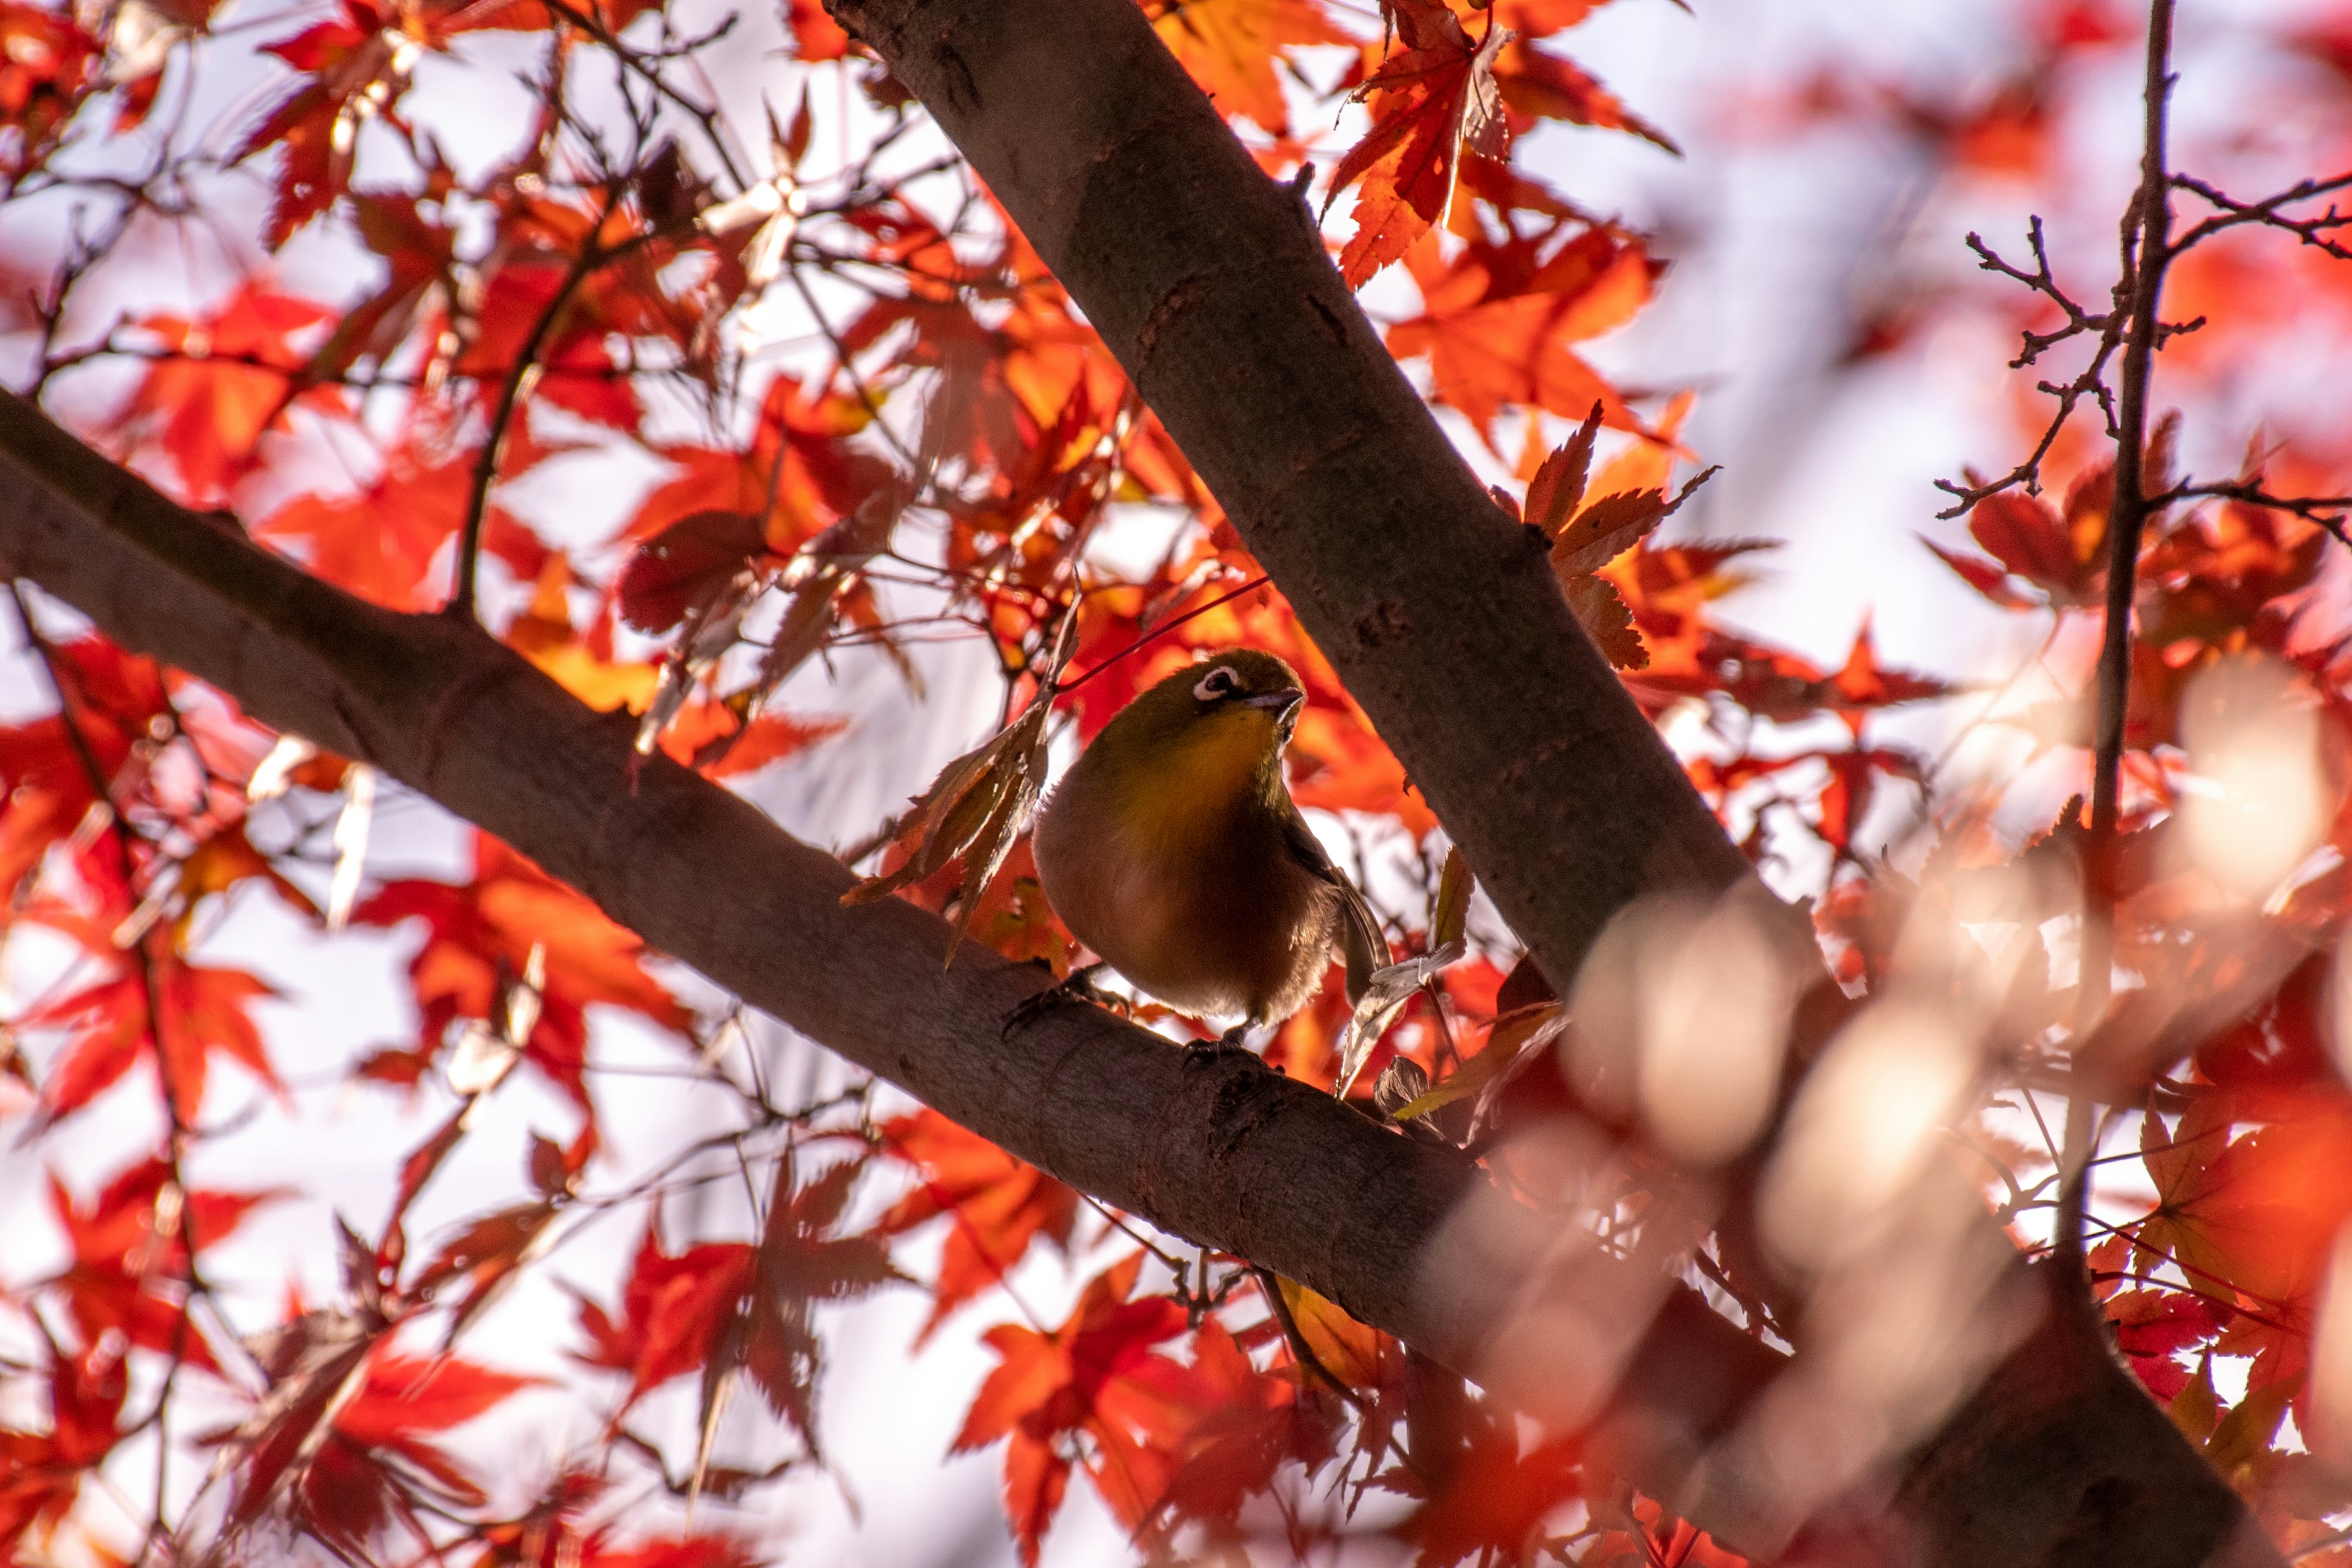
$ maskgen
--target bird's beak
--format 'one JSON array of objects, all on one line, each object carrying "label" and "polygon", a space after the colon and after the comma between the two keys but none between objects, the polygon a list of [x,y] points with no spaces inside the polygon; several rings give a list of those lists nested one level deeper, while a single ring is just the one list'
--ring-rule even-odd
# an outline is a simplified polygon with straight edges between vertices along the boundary
[{"label": "bird's beak", "polygon": [[1244,700],[1244,705],[1272,710],[1278,719],[1288,718],[1304,700],[1305,693],[1297,688],[1286,688],[1252,696]]}]

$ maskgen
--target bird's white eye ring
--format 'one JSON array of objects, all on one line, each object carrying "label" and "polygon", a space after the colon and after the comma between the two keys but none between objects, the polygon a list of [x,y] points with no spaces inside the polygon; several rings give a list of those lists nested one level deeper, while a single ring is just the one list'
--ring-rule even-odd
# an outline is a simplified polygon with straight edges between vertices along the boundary
[{"label": "bird's white eye ring", "polygon": [[1195,684],[1193,692],[1197,700],[1205,703],[1231,694],[1238,688],[1232,670],[1226,667],[1220,666],[1211,670]]}]

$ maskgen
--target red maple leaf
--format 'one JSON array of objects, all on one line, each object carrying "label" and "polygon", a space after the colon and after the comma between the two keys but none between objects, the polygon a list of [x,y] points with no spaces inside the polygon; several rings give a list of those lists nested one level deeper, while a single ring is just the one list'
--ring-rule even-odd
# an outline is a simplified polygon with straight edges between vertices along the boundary
[{"label": "red maple leaf", "polygon": [[825,12],[821,0],[785,0],[784,21],[793,38],[793,58],[811,63],[841,58],[848,53],[850,40],[845,30]]},{"label": "red maple leaf", "polygon": [[1123,1383],[1159,1355],[1150,1348],[1185,1331],[1184,1310],[1166,1297],[1129,1300],[1143,1258],[1139,1252],[1113,1266],[1090,1281],[1067,1320],[1048,1334],[1016,1324],[999,1325],[982,1336],[1001,1360],[983,1383],[950,1449],[963,1453],[1009,1436],[1005,1465],[1005,1503],[1024,1563],[1034,1568],[1045,1535],[1065,1495],[1071,1464],[1063,1435],[1083,1430],[1120,1454],[1132,1454],[1139,1447],[1114,1418]]},{"label": "red maple leaf", "polygon": [[71,1036],[53,1066],[44,1089],[44,1112],[54,1121],[82,1108],[142,1060],[155,1061],[157,1036],[162,1037],[162,1081],[174,1121],[191,1126],[200,1116],[212,1056],[224,1053],[282,1094],[283,1090],[248,1011],[254,1002],[278,994],[258,978],[244,971],[191,965],[168,950],[160,950],[149,958],[154,991],[152,1012],[147,976],[134,970],[85,989],[26,1015],[27,1024],[65,1026]]},{"label": "red maple leaf", "polygon": [[[38,865],[53,844],[71,833],[97,800],[82,749],[117,800],[131,800],[145,781],[140,744],[170,710],[160,667],[95,636],[54,645],[70,699],[70,721],[61,713],[0,729],[0,781],[7,789],[0,808],[0,887],[14,888]],[[110,953],[115,949],[110,931],[94,950]],[[110,884],[120,884],[120,861],[106,875]],[[130,910],[123,903],[112,911],[118,918]]]},{"label": "red maple leaf", "polygon": [[649,1225],[624,1286],[617,1321],[584,1296],[578,1296],[580,1325],[590,1347],[576,1357],[585,1364],[628,1374],[632,1384],[625,1406],[670,1378],[702,1368],[719,1328],[731,1317],[751,1277],[754,1248],[740,1241],[693,1244],[674,1256],[664,1249],[657,1224]]},{"label": "red maple leaf", "polygon": [[1913,672],[1884,667],[1878,663],[1868,616],[1857,630],[1846,664],[1829,681],[1833,694],[1826,705],[1845,720],[1855,733],[1860,733],[1864,715],[1873,710],[1913,701],[1939,699],[1952,690],[1948,683]]},{"label": "red maple leaf", "polygon": [[45,1283],[60,1295],[63,1312],[83,1344],[97,1344],[110,1330],[121,1333],[127,1342],[212,1372],[217,1366],[202,1334],[183,1316],[190,1234],[200,1250],[231,1235],[251,1208],[289,1194],[283,1189],[247,1192],[176,1189],[167,1163],[152,1158],[133,1163],[115,1175],[83,1206],[53,1172],[49,1176],[51,1208],[72,1249],[72,1262]]},{"label": "red maple leaf", "polygon": [[952,1217],[933,1289],[934,1304],[914,1342],[919,1347],[955,1308],[1002,1280],[1041,1233],[1056,1244],[1066,1244],[1076,1212],[1076,1193],[928,1108],[889,1121],[880,1129],[885,1148],[919,1172],[919,1184],[884,1215],[877,1227],[886,1234],[899,1235],[945,1213]]},{"label": "red maple leaf", "polygon": [[141,318],[132,324],[163,352],[148,367],[115,420],[133,454],[152,449],[169,464],[181,498],[194,507],[219,505],[256,462],[260,438],[291,399],[307,359],[289,343],[331,317],[327,306],[277,290],[257,279],[236,289],[213,310],[196,319],[161,314]]},{"label": "red maple leaf", "polygon": [[1513,128],[1521,132],[1538,118],[1630,132],[1649,141],[1667,152],[1679,154],[1681,149],[1665,133],[1628,109],[1621,100],[1574,62],[1535,47],[1525,7],[1497,6],[1501,25],[1521,34],[1504,46],[1495,65],[1495,77],[1504,104],[1520,122]]},{"label": "red maple leaf", "polygon": [[348,1352],[293,1385],[302,1395],[281,1410],[273,1402],[282,1383],[264,1403],[257,1429],[239,1436],[264,1462],[242,1477],[231,1520],[240,1529],[274,1509],[293,1530],[315,1538],[347,1561],[368,1562],[370,1545],[396,1523],[415,1528],[421,1510],[478,1508],[488,1500],[478,1484],[432,1436],[472,1420],[539,1379],[499,1371],[455,1357],[415,1357],[362,1348],[355,1363],[345,1368]]},{"label": "red maple leaf", "polygon": [[[1936,553],[1988,599],[2007,608],[2023,607],[2043,603],[2063,608],[2085,607],[2103,602],[2106,559],[2105,545],[2108,507],[2114,491],[2111,465],[2088,471],[2070,488],[2063,512],[2042,497],[2010,491],[1987,498],[1970,510],[1969,532],[1992,558],[1990,562],[1930,544]],[[2039,591],[2040,597],[2020,590],[2018,582]]]},{"label": "red maple leaf", "polygon": [[599,286],[596,279],[570,286],[574,256],[599,226],[595,214],[541,204],[529,215],[534,221],[509,225],[503,247],[471,319],[472,333],[453,368],[477,383],[486,402],[496,402],[543,316],[557,312],[532,362],[538,370],[531,395],[612,429],[635,429],[643,413],[635,391],[612,354],[611,336],[675,336],[668,322],[648,314],[637,289]]},{"label": "red maple leaf", "polygon": [[771,384],[749,448],[730,450],[684,443],[656,445],[652,450],[678,471],[646,499],[625,532],[632,539],[648,539],[689,514],[709,510],[732,511],[761,519],[768,548],[787,553],[838,518],[851,514],[867,496],[896,479],[889,463],[850,444],[850,438],[871,423],[871,415],[853,398],[832,393],[808,393],[790,375],[780,375]]},{"label": "red maple leaf", "polygon": [[769,556],[761,519],[749,513],[714,510],[688,513],[644,541],[626,562],[614,585],[622,617],[637,630],[656,636],[673,630],[689,614],[707,605],[741,573],[760,563]]},{"label": "red maple leaf", "polygon": [[352,164],[352,151],[362,116],[394,111],[408,83],[408,64],[417,47],[399,18],[384,15],[366,0],[344,0],[340,14],[266,47],[303,75],[237,144],[228,160],[234,164],[277,146],[284,147],[265,238],[272,251],[282,247],[297,230],[330,207],[346,188]]},{"label": "red maple leaf", "polygon": [[0,1554],[19,1562],[18,1549],[29,1533],[37,1543],[28,1560],[46,1559],[46,1537],[72,1509],[83,1479],[114,1448],[128,1381],[121,1355],[111,1348],[94,1345],[77,1355],[68,1355],[42,1332],[46,1361],[47,1430],[37,1431],[0,1425]]},{"label": "red maple leaf", "polygon": [[[473,454],[447,455],[414,441],[384,455],[382,467],[371,481],[355,490],[334,494],[302,492],[252,526],[254,537],[294,553],[311,574],[374,603],[403,611],[437,607],[449,587],[442,553],[465,521],[474,480]],[[547,549],[528,526],[493,504],[486,519],[482,546],[524,579],[537,575],[548,556]],[[537,452],[526,442],[509,442],[503,473],[511,479]]]},{"label": "red maple leaf", "polygon": [[1259,1371],[1234,1335],[1212,1318],[1195,1334],[1189,1365],[1158,1355],[1144,1361],[1104,1405],[1110,1418],[1094,1429],[1104,1451],[1089,1473],[1113,1511],[1134,1531],[1156,1531],[1176,1522],[1204,1524],[1213,1538],[1240,1541],[1239,1512],[1249,1500],[1267,1490],[1285,1464],[1297,1463],[1310,1476],[1333,1456],[1345,1409],[1333,1398],[1302,1398],[1296,1370]]},{"label": "red maple leaf", "polygon": [[667,1030],[683,1030],[690,1020],[686,1009],[644,969],[645,944],[586,900],[487,834],[477,834],[475,879],[462,886],[416,879],[388,882],[352,910],[353,923],[385,927],[421,918],[429,936],[408,968],[421,1014],[419,1042],[405,1062],[373,1060],[362,1071],[388,1077],[405,1065],[412,1076],[437,1057],[451,1025],[460,1019],[491,1022],[506,986],[527,971],[532,948],[542,947],[545,974],[540,1016],[523,1047],[523,1056],[583,1107],[592,1109],[584,1083],[585,1006],[600,1003],[632,1010]]},{"label": "red maple leaf", "polygon": [[698,1479],[704,1470],[723,1388],[740,1368],[772,1411],[789,1420],[813,1453],[816,1448],[815,1392],[823,1360],[809,1312],[815,1303],[850,1300],[902,1278],[889,1261],[887,1243],[877,1235],[830,1235],[865,1164],[862,1158],[836,1163],[803,1184],[798,1183],[791,1150],[779,1159],[761,1233],[730,1315],[719,1328],[704,1364],[702,1447],[697,1461]]},{"label": "red maple leaf", "polygon": [[13,179],[37,168],[53,148],[53,136],[71,119],[106,56],[105,48],[65,11],[9,0],[0,5],[0,122],[16,132],[5,153],[0,153],[0,169]]},{"label": "red maple leaf", "polygon": [[1471,1433],[1467,1450],[1458,1457],[1447,1482],[1418,1508],[1399,1532],[1422,1549],[1415,1568],[1448,1568],[1483,1552],[1510,1559],[1527,1552],[1548,1514],[1581,1493],[1580,1444],[1573,1438],[1554,1437],[1532,1447],[1524,1447],[1513,1424],[1480,1421]]},{"label": "red maple leaf", "polygon": [[2231,1307],[2202,1294],[2158,1289],[2123,1291],[2109,1298],[2105,1309],[2115,1331],[2117,1346],[2129,1360],[2133,1371],[2158,1400],[2169,1404],[2189,1383],[2191,1372],[2176,1359],[2179,1352],[2210,1342],[2235,1315]]}]

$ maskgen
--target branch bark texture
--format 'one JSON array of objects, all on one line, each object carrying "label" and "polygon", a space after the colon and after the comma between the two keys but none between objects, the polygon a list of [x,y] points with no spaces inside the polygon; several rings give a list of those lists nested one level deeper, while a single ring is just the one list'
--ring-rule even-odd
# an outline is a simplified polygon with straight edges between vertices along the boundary
[{"label": "branch bark texture", "polygon": [[1748,873],[1746,863],[1568,609],[1538,537],[1504,516],[1437,426],[1339,279],[1302,198],[1263,174],[1129,0],[828,0],[835,18],[879,53],[962,150],[1118,357],[1453,835],[1503,913],[1557,987],[1571,983],[1586,949],[1613,913],[1643,891],[1669,887],[1721,889]]},{"label": "branch bark texture", "polygon": [[[1730,887],[1748,868],[1672,756],[1572,618],[1536,542],[1495,509],[1354,303],[1299,195],[1267,178],[1128,0],[826,0],[827,9],[924,102],[1087,315],[1457,840],[1502,912],[1562,994],[1606,921],[1643,891]],[[2011,1563],[2275,1562],[2231,1493],[2107,1353],[2096,1325],[2061,1316],[2009,1358],[1924,1450],[1897,1502],[1921,1561],[1979,1568]]]},{"label": "branch bark texture", "polygon": [[[1475,1268],[1436,1278],[1423,1262],[1482,1176],[1461,1154],[1396,1135],[1307,1087],[1231,1058],[1202,1065],[1160,1037],[1095,1007],[1056,1007],[1003,1038],[1002,1021],[1047,977],[967,940],[943,970],[950,927],[897,899],[847,910],[838,900],[856,879],[834,858],[788,837],[751,804],[656,753],[633,772],[634,718],[594,712],[467,619],[397,614],[353,598],[252,544],[226,515],[188,512],[77,441],[24,400],[0,392],[0,575],[30,578],[78,608],[117,641],[212,682],[260,721],[381,769],[530,856],[659,950],[1058,1178],[1171,1232],[1300,1280],[1447,1365],[1472,1375],[1540,1257],[1487,1246]],[[1678,1289],[1632,1352],[1644,1374],[1630,1405],[1680,1445],[1718,1435],[1777,1370],[1780,1358]],[[1594,1259],[1601,1295],[1650,1300],[1630,1266]]]},{"label": "branch bark texture", "polygon": [[[1235,1061],[1199,1067],[1156,1037],[1094,1010],[1059,1009],[1003,1040],[999,1022],[1044,979],[969,942],[943,973],[946,925],[904,902],[841,909],[850,874],[725,791],[656,756],[630,784],[632,722],[591,711],[469,623],[368,606],[253,546],[229,519],[189,513],[70,438],[22,400],[0,398],[0,566],[70,601],[115,639],[212,681],[263,721],[380,768],[526,852],[662,951],[1060,1178],[1170,1230],[1301,1280],[1444,1364],[1478,1378],[1531,1295],[1658,1303],[1646,1327],[1635,1317],[1607,1423],[1607,1450],[1630,1480],[1671,1500],[1698,1456],[1756,1405],[1781,1362],[1690,1295],[1586,1251],[1563,1273],[1537,1241],[1464,1242],[1454,1218],[1484,1184],[1460,1156],[1388,1133],[1325,1097]],[[1256,170],[1127,0],[962,0],[835,4],[941,119],[1127,365],[1557,982],[1565,983],[1610,915],[1650,888],[1729,886],[1746,866],[1566,609],[1539,544],[1494,510],[1353,304],[1299,202]],[[2065,1378],[2021,1350],[1929,1446],[1895,1500],[1910,1561],[1952,1566],[2200,1563],[2243,1523],[2234,1499],[2111,1360],[2075,1339],[2062,1348]]]}]

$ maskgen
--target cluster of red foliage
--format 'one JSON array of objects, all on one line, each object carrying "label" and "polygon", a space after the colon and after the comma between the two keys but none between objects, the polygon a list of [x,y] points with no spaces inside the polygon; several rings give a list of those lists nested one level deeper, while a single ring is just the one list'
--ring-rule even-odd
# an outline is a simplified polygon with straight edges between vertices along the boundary
[{"label": "cluster of red foliage", "polygon": [[[928,1110],[876,1121],[867,1095],[783,1105],[648,969],[631,934],[493,840],[463,881],[362,881],[376,787],[365,770],[272,738],[213,693],[17,602],[55,711],[0,731],[6,933],[72,954],[0,1035],[0,1111],[37,1148],[106,1094],[152,1093],[163,1130],[85,1200],[53,1184],[70,1261],[37,1278],[0,1262],[0,1358],[21,1392],[0,1432],[0,1540],[13,1552],[215,1560],[270,1523],[348,1561],[718,1568],[761,1553],[707,1513],[632,1530],[625,1506],[652,1490],[740,1501],[793,1464],[821,1462],[817,1309],[903,1282],[893,1243],[943,1228],[923,1331],[1004,1298],[1040,1242],[1087,1275],[1059,1324],[1003,1321],[955,1445],[1003,1448],[1007,1517],[1034,1563],[1075,1471],[1141,1542],[1214,1547],[1279,1537],[1302,1554],[1376,1514],[1421,1561],[1731,1563],[1738,1560],[1584,1462],[1572,1434],[1530,1445],[1500,1404],[1472,1400],[1452,1423],[1450,1457],[1415,1456],[1403,1348],[1291,1283],[1221,1257],[1187,1261]],[[373,601],[476,608],[511,645],[596,707],[642,714],[641,748],[719,777],[830,742],[841,724],[779,704],[820,689],[817,665],[954,637],[988,650],[1008,714],[1038,706],[1078,739],[1200,648],[1268,648],[1301,670],[1309,694],[1291,751],[1301,803],[1419,878],[1426,900],[1383,910],[1401,949],[1428,952],[1447,922],[1435,821],[1067,299],[908,104],[810,0],[782,11],[794,58],[751,153],[694,82],[711,34],[641,0],[339,6],[261,48],[285,68],[225,161],[266,176],[265,256],[192,310],[115,316],[142,235],[215,220],[226,179],[163,116],[219,47],[208,9],[121,6],[102,41],[63,8],[0,0],[0,222],[75,201],[103,213],[54,255],[18,237],[5,306],[18,382],[190,505],[235,510],[255,536]],[[1275,174],[1319,150],[1292,134],[1293,106],[1368,117],[1324,198],[1351,195],[1353,227],[1337,247],[1351,282],[1401,262],[1420,300],[1387,339],[1528,489],[1497,498],[1550,540],[1579,614],[1650,713],[1696,717],[1691,771],[1752,855],[1794,830],[1827,850],[1820,920],[1842,981],[1881,989],[1902,972],[1901,933],[1967,886],[2073,854],[2073,816],[2030,845],[1995,830],[2000,791],[1968,788],[1873,731],[1898,705],[1948,695],[1944,682],[1881,666],[1866,630],[1827,670],[1723,624],[1753,540],[1662,540],[1688,396],[1631,395],[1577,347],[1649,300],[1661,268],[1640,237],[1513,165],[1512,139],[1545,121],[1669,142],[1558,49],[1597,0],[1384,0],[1376,26],[1321,0],[1147,4],[1168,43]],[[2138,1116],[2154,1198],[2092,1252],[2119,1342],[2144,1380],[2290,1542],[2315,1541],[2352,1492],[2281,1433],[2314,1430],[2304,1390],[2327,1242],[2352,1207],[2350,1118],[2319,999],[2347,894],[2340,861],[2250,907],[2166,857],[2194,751],[2183,703],[2200,672],[2265,654],[2325,706],[2328,742],[2352,731],[2317,523],[2239,502],[2180,506],[2142,557],[2116,962],[2144,983],[2071,1043],[2100,1095]],[[414,1040],[350,1064],[349,1079],[446,1114],[402,1157],[373,1239],[345,1226],[335,1299],[243,1321],[205,1266],[270,1193],[195,1186],[184,1164],[223,1133],[216,1057],[283,1096],[254,1010],[269,985],[204,954],[225,906],[255,883],[324,929],[419,930]],[[643,1244],[607,1304],[581,1296],[574,1359],[606,1403],[602,1438],[531,1497],[498,1494],[443,1436],[532,1382],[456,1355],[452,1344],[588,1208],[643,1214]],[[1360,1080],[1404,1120],[1466,1136],[1576,1091],[1529,1052],[1545,1001],[1512,992],[1498,942],[1452,966],[1405,1009]],[[1969,523],[1981,554],[1937,551],[1984,596],[2048,618],[2046,655],[2070,698],[2103,595],[2106,470],[2078,432],[2049,458],[2075,475],[2063,506],[2010,492],[1979,504]],[[2063,105],[2059,74],[2129,30],[2092,7],[2055,6],[2020,79],[1982,105],[1913,102],[1896,91],[1811,95],[1807,114],[1894,112],[1956,177],[2041,174]],[[590,1008],[649,1025],[750,1113],[722,1134],[603,1192]],[[1011,834],[934,849],[924,820],[878,826],[911,886],[1007,953],[1066,967],[1072,954]],[[519,1065],[577,1107],[569,1143],[534,1138],[527,1190],[412,1256],[404,1220]],[[419,70],[487,72],[458,42],[494,30],[541,49],[535,124],[495,156],[453,161],[425,111]],[[2030,922],[1999,1074],[2013,1099],[2057,1083],[2068,988]],[[652,489],[589,529],[535,523],[517,488],[626,447],[658,465]],[[689,1157],[716,1150],[764,1173],[737,1238],[665,1235],[660,1203]],[[2055,1159],[1976,1125],[1998,1203],[2033,1246]],[[1326,1087],[1348,1011],[1337,976],[1267,1049],[1285,1072]],[[746,1382],[793,1436],[772,1468],[713,1464],[719,1412]],[[2184,272],[2210,321],[2163,359],[2187,383],[2215,373],[2242,282]],[[1865,855],[1892,781],[1934,844],[1916,876]],[[677,1452],[630,1426],[656,1389],[699,1379],[698,1441]],[[1612,1244],[1639,1228],[1655,1152],[1621,1114],[1622,1186],[1605,1204]],[[2249,245],[2229,255],[2262,286],[2347,299],[2343,275]],[[300,293],[301,246],[333,242],[371,259],[349,299]],[[1693,1259],[1759,1333],[1780,1331],[1766,1297],[1704,1242]],[[2075,710],[1994,709],[1986,722],[2037,725],[2040,746],[2079,758]],[[163,1485],[176,1446],[214,1457],[214,1479],[184,1505]],[[2307,442],[2269,455],[2272,479],[2336,471],[2345,455]],[[189,1434],[172,1414],[186,1383],[245,1413]],[[776,370],[758,354],[781,311],[817,349]],[[904,1194],[862,1229],[844,1228],[868,1174]],[[1038,780],[997,767],[986,815],[1017,829],[1008,805]],[[146,122],[152,161],[129,172],[100,145]],[[1156,537],[1156,563],[1115,569],[1097,543]],[[2331,795],[2325,843],[2352,854],[2352,816]],[[2225,1408],[2214,1358],[2243,1358],[2245,1391]],[[1874,327],[1870,353],[1901,353],[1906,332]]]}]

